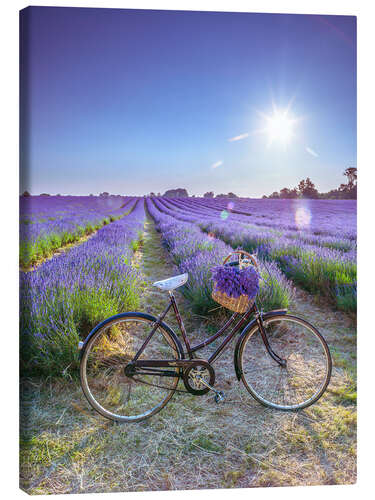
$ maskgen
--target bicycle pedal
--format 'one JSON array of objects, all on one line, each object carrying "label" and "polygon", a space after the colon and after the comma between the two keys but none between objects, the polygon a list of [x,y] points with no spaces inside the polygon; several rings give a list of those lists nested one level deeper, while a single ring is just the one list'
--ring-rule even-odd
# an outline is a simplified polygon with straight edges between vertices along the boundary
[{"label": "bicycle pedal", "polygon": [[224,392],[220,391],[218,391],[215,395],[214,399],[217,404],[224,402],[225,398],[225,396]]}]

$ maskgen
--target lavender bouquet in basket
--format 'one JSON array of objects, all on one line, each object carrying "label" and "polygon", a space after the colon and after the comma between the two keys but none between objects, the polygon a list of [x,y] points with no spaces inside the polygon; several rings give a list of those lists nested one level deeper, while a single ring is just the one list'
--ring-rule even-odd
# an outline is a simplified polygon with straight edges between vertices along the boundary
[{"label": "lavender bouquet in basket", "polygon": [[213,268],[212,271],[213,279],[216,284],[216,290],[226,294],[232,298],[237,298],[243,295],[247,295],[252,300],[257,294],[259,290],[259,275],[255,268],[251,266],[240,270],[238,267],[221,265]]}]

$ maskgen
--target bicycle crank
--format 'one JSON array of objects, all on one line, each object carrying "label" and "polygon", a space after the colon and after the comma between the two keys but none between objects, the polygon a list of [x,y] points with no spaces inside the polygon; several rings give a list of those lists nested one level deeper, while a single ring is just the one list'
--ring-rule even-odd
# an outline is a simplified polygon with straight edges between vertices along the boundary
[{"label": "bicycle crank", "polygon": [[212,386],[215,382],[215,373],[213,368],[208,362],[200,360],[195,360],[194,359],[195,363],[185,369],[183,373],[183,381],[186,388],[189,392],[195,395],[202,395],[208,393]]},{"label": "bicycle crank", "polygon": [[211,391],[215,392],[215,397],[214,399],[216,403],[219,403],[224,402],[225,398],[225,395],[223,391],[219,391],[217,390],[206,382],[205,380],[201,379],[201,383],[206,386],[208,390],[213,390]]}]

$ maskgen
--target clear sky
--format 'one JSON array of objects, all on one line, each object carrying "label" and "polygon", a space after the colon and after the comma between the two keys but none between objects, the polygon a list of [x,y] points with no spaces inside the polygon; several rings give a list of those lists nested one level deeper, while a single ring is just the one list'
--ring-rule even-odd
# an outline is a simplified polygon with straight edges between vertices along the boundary
[{"label": "clear sky", "polygon": [[143,195],[151,191],[163,193],[168,188],[185,187],[190,194],[201,195],[205,192],[225,193],[231,191],[241,196],[259,197],[285,187],[295,187],[302,178],[310,177],[322,193],[334,188],[346,180],[341,173],[348,167],[356,166],[356,18],[347,16],[334,16],[101,9],[32,7],[21,12],[21,55],[21,165],[21,191],[28,189],[31,193],[94,194],[105,191],[115,194]]}]

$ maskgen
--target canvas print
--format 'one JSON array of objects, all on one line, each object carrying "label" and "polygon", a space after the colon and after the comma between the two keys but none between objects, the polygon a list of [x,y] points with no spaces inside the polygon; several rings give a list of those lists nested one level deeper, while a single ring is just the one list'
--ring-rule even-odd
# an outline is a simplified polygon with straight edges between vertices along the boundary
[{"label": "canvas print", "polygon": [[356,141],[356,18],[351,16],[39,7],[28,7],[20,12],[20,309],[20,487],[29,494],[55,494],[355,484],[356,480],[356,210],[357,188]]}]

